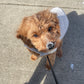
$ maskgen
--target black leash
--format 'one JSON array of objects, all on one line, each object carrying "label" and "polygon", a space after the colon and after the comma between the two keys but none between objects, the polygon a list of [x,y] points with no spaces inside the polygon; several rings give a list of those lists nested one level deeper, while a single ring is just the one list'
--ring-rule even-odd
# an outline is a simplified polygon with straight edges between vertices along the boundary
[{"label": "black leash", "polygon": [[58,82],[56,78],[56,76],[53,69],[50,61],[48,55],[47,57],[48,61],[51,68],[52,73],[56,84],[58,84]]}]

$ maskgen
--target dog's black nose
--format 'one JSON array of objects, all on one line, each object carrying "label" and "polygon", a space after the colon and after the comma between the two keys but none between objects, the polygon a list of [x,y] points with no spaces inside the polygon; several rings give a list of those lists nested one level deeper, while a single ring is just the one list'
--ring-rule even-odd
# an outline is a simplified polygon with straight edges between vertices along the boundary
[{"label": "dog's black nose", "polygon": [[50,42],[47,47],[48,47],[49,50],[54,48],[54,43]]}]

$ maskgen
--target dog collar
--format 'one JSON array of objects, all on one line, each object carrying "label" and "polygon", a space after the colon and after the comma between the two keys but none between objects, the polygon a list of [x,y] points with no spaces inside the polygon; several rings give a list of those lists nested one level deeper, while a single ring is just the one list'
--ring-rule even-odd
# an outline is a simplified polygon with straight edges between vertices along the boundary
[{"label": "dog collar", "polygon": [[57,14],[58,20],[59,20],[60,32],[61,34],[60,39],[64,39],[63,38],[65,35],[68,29],[69,23],[69,21],[66,15],[62,9],[58,7],[54,8],[53,8],[49,11],[52,13]]},{"label": "dog collar", "polygon": [[[60,30],[61,34],[60,39],[64,39],[63,38],[65,35],[68,29],[69,23],[69,21],[66,15],[62,9],[58,7],[54,8],[53,8],[49,11],[52,13],[57,14],[58,20],[59,20]],[[40,52],[35,48],[30,48],[28,45],[24,44],[25,47],[34,52],[38,54],[40,55],[38,56],[43,56],[48,55],[55,52],[57,49],[58,48],[53,49],[48,52],[44,53],[45,52]]]},{"label": "dog collar", "polygon": [[31,48],[25,44],[24,45],[25,47],[34,52],[38,54],[40,55],[38,56],[43,56],[53,53],[57,50],[57,48],[53,49],[48,52],[45,53],[43,52],[38,51],[36,48]]}]

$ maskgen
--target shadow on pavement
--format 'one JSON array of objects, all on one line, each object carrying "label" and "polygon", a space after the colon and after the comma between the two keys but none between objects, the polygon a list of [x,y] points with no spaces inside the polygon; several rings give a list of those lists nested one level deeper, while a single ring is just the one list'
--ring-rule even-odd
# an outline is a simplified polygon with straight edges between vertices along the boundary
[{"label": "shadow on pavement", "polygon": [[[65,65],[70,63],[70,61],[74,61],[75,60],[76,62],[76,54],[80,54],[80,51],[83,49],[84,51],[83,45],[84,47],[84,35],[83,37],[84,33],[84,14],[80,15],[79,15],[74,11],[73,11],[67,15],[69,20],[69,28],[66,35],[64,39],[63,46],[63,55],[62,59],[63,61],[61,61],[61,65],[60,62],[59,58],[56,59],[56,63],[55,63],[54,67],[53,67],[57,77],[59,84],[75,84],[74,81],[78,81],[77,82],[76,84],[80,84],[79,83],[83,84],[79,81],[81,80],[77,80],[75,77],[73,81],[70,81],[72,79],[68,79],[70,78],[69,75],[70,74],[72,73],[70,72],[69,71],[68,69],[66,73],[66,68],[68,67],[64,67],[64,63]],[[52,75],[51,71],[49,71],[45,70],[45,58],[42,58],[42,59],[38,65],[29,82],[24,83],[27,84],[40,84],[42,81],[45,76],[45,78],[43,84],[55,84],[55,82]],[[66,76],[63,76],[65,75],[61,73],[65,72],[66,74]],[[82,54],[81,56],[84,58],[84,57]],[[69,81],[65,81],[65,80],[69,80]],[[66,60],[68,61],[65,62],[65,60]],[[83,61],[82,58],[81,61]],[[79,52],[79,53],[75,53],[78,52]],[[60,66],[58,65],[60,64]],[[77,75],[76,73],[75,75]]]}]

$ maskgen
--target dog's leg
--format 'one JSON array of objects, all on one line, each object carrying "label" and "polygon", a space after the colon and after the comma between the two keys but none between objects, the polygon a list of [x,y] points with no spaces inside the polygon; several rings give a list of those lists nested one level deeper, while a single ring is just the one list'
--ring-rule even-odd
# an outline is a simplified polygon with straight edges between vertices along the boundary
[{"label": "dog's leg", "polygon": [[[54,65],[56,56],[56,52],[55,52],[52,54],[48,55],[50,61],[52,66]],[[46,63],[46,67],[49,71],[51,69],[49,63],[47,59]]]},{"label": "dog's leg", "polygon": [[35,61],[36,60],[39,58],[39,55],[35,53],[28,49],[28,50],[32,55],[31,56],[31,60]]},{"label": "dog's leg", "polygon": [[35,61],[35,60],[39,59],[37,58],[39,57],[34,54],[31,55],[31,60]]},{"label": "dog's leg", "polygon": [[58,48],[57,49],[56,56],[61,57],[62,57],[62,41],[63,43],[62,39],[61,41]]}]

